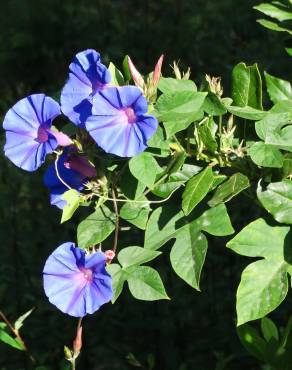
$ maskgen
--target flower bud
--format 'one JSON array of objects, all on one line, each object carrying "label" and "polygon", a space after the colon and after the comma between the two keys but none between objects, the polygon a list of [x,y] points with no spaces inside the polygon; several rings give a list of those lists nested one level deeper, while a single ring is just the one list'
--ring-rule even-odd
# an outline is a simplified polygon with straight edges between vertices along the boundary
[{"label": "flower bud", "polygon": [[75,355],[80,353],[82,346],[82,326],[80,326],[77,330],[76,337],[74,341],[73,342],[73,347],[74,353]]},{"label": "flower bud", "polygon": [[159,81],[161,74],[161,69],[164,57],[164,55],[162,54],[159,59],[155,67],[153,75],[153,85],[157,85]]},{"label": "flower bud", "polygon": [[141,88],[142,89],[144,88],[144,84],[145,84],[144,80],[142,76],[138,71],[134,65],[129,56],[128,58],[128,64],[131,75],[136,86]]},{"label": "flower bud", "polygon": [[115,255],[115,252],[112,250],[107,250],[106,252],[105,250],[106,262],[108,263],[112,263],[110,262],[114,259]]},{"label": "flower bud", "polygon": [[62,132],[59,132],[51,130],[51,132],[56,139],[58,143],[59,146],[65,147],[70,145],[74,142],[70,139],[71,138]]}]

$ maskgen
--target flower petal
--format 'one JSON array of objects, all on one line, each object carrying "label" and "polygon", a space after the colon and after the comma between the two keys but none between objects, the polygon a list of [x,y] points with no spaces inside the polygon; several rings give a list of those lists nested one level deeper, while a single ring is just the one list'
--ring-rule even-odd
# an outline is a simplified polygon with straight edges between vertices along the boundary
[{"label": "flower petal", "polygon": [[100,61],[100,54],[92,49],[88,49],[77,54],[69,67],[70,72],[69,74],[69,78],[64,87],[61,94],[61,104],[63,113],[74,123],[82,126],[91,113],[92,103],[91,105],[92,96],[101,89],[102,89],[110,82],[111,78],[110,72],[108,70]]},{"label": "flower petal", "polygon": [[[111,276],[105,271],[105,257],[103,253],[98,252],[86,257],[83,250],[74,247],[74,243],[69,242],[61,245],[51,254],[47,260],[43,271],[44,289],[49,301],[62,311],[72,316],[78,317],[82,317],[89,313],[90,314],[98,310],[101,305],[111,300],[113,293]],[[88,280],[83,272],[90,268],[92,271],[92,279]],[[84,262],[86,258],[88,265]]]},{"label": "flower petal", "polygon": [[87,313],[91,314],[98,310],[100,306],[106,303],[110,302],[113,296],[112,284],[112,280],[110,276],[107,276],[99,274],[94,274],[93,281],[85,287],[85,299],[86,309]]},{"label": "flower petal", "polygon": [[60,107],[54,100],[42,94],[34,94],[22,99],[13,106],[7,113],[4,119],[3,126],[6,131],[6,143],[4,147],[5,155],[17,166],[28,171],[35,171],[45,160],[45,156],[53,151],[58,145],[56,140],[53,135],[48,134],[47,138],[41,142],[38,139],[39,128],[42,127],[43,131],[51,126],[52,121],[56,116],[60,114]]}]

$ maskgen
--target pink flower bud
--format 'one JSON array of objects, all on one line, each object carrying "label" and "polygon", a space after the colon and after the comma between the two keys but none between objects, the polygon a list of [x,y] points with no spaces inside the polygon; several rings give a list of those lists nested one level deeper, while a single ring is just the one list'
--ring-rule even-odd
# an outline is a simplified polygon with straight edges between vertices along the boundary
[{"label": "pink flower bud", "polygon": [[62,132],[59,132],[51,130],[49,132],[55,137],[57,141],[59,146],[65,147],[71,145],[73,143],[69,136],[68,136]]},{"label": "pink flower bud", "polygon": [[73,349],[75,354],[79,354],[81,350],[82,346],[82,326],[80,326],[77,330],[76,337],[73,342]]},{"label": "pink flower bud", "polygon": [[153,84],[154,86],[158,84],[161,74],[161,69],[164,57],[164,55],[162,54],[159,59],[155,67],[153,75]]},{"label": "pink flower bud", "polygon": [[106,262],[108,263],[112,263],[110,262],[114,259],[115,255],[115,252],[112,250],[107,250],[106,252],[105,250]]},{"label": "pink flower bud", "polygon": [[138,71],[134,65],[129,56],[128,59],[128,64],[131,75],[137,87],[143,88],[144,86],[144,80],[142,76]]}]

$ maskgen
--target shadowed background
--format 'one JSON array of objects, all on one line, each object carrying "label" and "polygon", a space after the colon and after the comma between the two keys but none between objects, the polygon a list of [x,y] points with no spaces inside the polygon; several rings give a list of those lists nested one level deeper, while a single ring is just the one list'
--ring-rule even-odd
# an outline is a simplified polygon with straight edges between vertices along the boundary
[{"label": "shadowed background", "polygon": [[[98,0],[9,0],[1,4],[0,23],[0,118],[19,99],[32,93],[42,92],[57,98],[68,74],[68,66],[74,54],[87,48],[94,48],[101,52],[104,64],[112,61],[119,67],[125,54],[129,54],[142,73],[150,72],[161,53],[165,54],[164,74],[171,74],[170,63],[178,58],[183,69],[191,66],[193,80],[200,83],[205,73],[222,77],[228,95],[231,70],[237,62],[259,63],[261,68],[284,79],[291,79],[291,60],[284,50],[285,36],[262,29],[256,22],[258,14],[251,8],[258,2],[249,0],[158,0],[126,0],[122,1]],[[235,294],[241,270],[249,261],[224,249],[226,239],[209,238],[209,249],[202,277],[201,294],[195,291],[177,278],[170,268],[167,252],[154,263],[162,276],[172,301],[151,303],[135,301],[126,291],[114,306],[106,305],[96,314],[85,319],[84,347],[78,368],[95,370],[134,369],[135,359],[130,363],[126,358],[131,352],[145,369],[154,369],[168,370],[259,369],[258,365],[248,356],[237,338],[235,327]],[[64,315],[47,302],[42,289],[41,272],[46,258],[53,249],[65,241],[74,241],[78,222],[90,209],[84,209],[69,223],[59,227],[60,212],[49,205],[48,194],[42,182],[43,168],[33,175],[17,169],[1,155],[0,160],[0,307],[12,321],[33,306],[37,309],[25,323],[23,333],[31,350],[44,370],[66,369],[61,363],[63,344],[71,345],[77,321]],[[11,349],[0,342],[0,370],[12,370],[30,368],[23,354]],[[260,209],[244,209],[244,203],[239,199],[229,205],[231,217],[237,229],[259,216]],[[120,246],[143,245],[142,233],[121,234]],[[288,300],[273,318],[286,321],[289,304]],[[0,142],[4,143],[2,130]]]}]

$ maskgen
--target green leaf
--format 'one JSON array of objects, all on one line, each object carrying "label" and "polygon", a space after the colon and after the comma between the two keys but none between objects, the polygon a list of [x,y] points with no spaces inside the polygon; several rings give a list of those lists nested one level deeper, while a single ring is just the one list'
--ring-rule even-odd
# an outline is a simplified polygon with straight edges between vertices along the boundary
[{"label": "green leaf", "polygon": [[178,188],[182,185],[201,170],[201,167],[196,166],[187,164],[184,164],[179,172],[172,173],[169,177],[168,180],[163,183],[156,185],[152,191],[155,195],[165,198],[171,194],[174,190]]},{"label": "green leaf", "polygon": [[179,228],[184,225],[183,215],[184,216],[182,211],[178,212],[177,207],[170,206],[166,206],[160,207],[153,211],[148,221],[145,233],[145,239],[144,248],[155,250],[159,249],[163,245],[169,240],[173,238]]},{"label": "green leaf", "polygon": [[131,76],[130,70],[129,69],[128,60],[129,56],[127,55],[126,55],[123,60],[123,71],[125,78],[126,82],[130,81],[132,77]]},{"label": "green leaf", "polygon": [[259,336],[257,332],[252,326],[248,324],[245,324],[238,327],[237,328],[237,332],[240,340],[243,345],[250,354],[260,360],[266,362],[267,343]]},{"label": "green leaf", "polygon": [[232,94],[233,104],[240,107],[244,107],[248,106],[259,110],[263,110],[262,103],[262,82],[260,73],[256,64],[248,66],[244,63],[239,63],[233,68],[232,75]]},{"label": "green leaf", "polygon": [[[145,196],[141,196],[135,200],[139,201],[140,202],[131,201],[127,202],[121,207],[120,212],[120,217],[132,224],[143,230],[145,230],[148,219],[148,216],[150,211],[149,202],[148,204],[147,199]],[[145,200],[145,203],[143,203],[143,200]]]},{"label": "green leaf", "polygon": [[240,325],[251,320],[259,319],[276,309],[285,298],[287,294],[288,289],[287,270],[284,261],[279,261],[261,260],[250,264],[243,271],[237,293],[237,307],[238,325]]},{"label": "green leaf", "polygon": [[276,326],[272,320],[267,317],[265,317],[261,319],[261,330],[266,341],[268,342],[272,339],[276,340],[277,342],[279,339],[279,335],[278,330]]},{"label": "green leaf", "polygon": [[258,187],[257,192],[258,198],[263,206],[277,221],[281,223],[292,224],[292,182],[289,180],[284,180],[280,182],[271,183],[263,190],[260,184]]},{"label": "green leaf", "polygon": [[267,114],[267,112],[252,108],[252,107],[247,106],[243,107],[233,106],[228,106],[227,109],[230,113],[241,118],[251,120],[259,120],[264,118]]},{"label": "green leaf", "polygon": [[0,341],[1,341],[16,349],[21,350],[19,351],[24,351],[25,349],[23,343],[22,343],[16,338],[14,338],[8,334],[5,330],[6,329],[0,328]]},{"label": "green leaf", "polygon": [[283,166],[284,158],[282,154],[279,149],[278,149],[274,146],[267,144],[263,142],[256,142],[249,148],[247,152],[248,154],[251,158],[253,162],[259,166],[273,168],[280,168]]},{"label": "green leaf", "polygon": [[290,99],[292,99],[292,88],[290,82],[277,78],[265,72],[265,76],[267,87],[268,92],[270,98],[273,102],[275,104],[280,101]]},{"label": "green leaf", "polygon": [[289,241],[288,234],[291,228],[287,227],[270,226],[262,219],[258,219],[248,225],[229,242],[227,246],[239,254],[252,257],[263,257],[264,259],[255,262],[251,264],[243,271],[237,294],[237,306],[238,326],[251,320],[262,318],[275,309],[284,299],[287,293],[288,288],[287,271],[289,271],[290,262],[292,261],[292,254],[288,247]]},{"label": "green leaf", "polygon": [[23,325],[23,323],[26,319],[32,312],[35,309],[33,308],[31,309],[22,315],[15,321],[14,326],[15,330],[19,330]]},{"label": "green leaf", "polygon": [[117,300],[121,293],[123,289],[124,283],[126,280],[126,275],[125,275],[123,270],[122,269],[118,264],[112,264],[106,266],[106,268],[107,272],[111,275],[112,279],[113,295],[112,302],[113,304]]},{"label": "green leaf", "polygon": [[291,20],[292,20],[292,14],[291,9],[289,12],[289,8],[283,8],[285,7],[280,8],[273,4],[269,3],[262,3],[258,5],[253,7],[255,9],[261,12],[266,15],[276,19],[280,21]]},{"label": "green leaf", "polygon": [[228,201],[237,195],[242,191],[250,186],[249,179],[244,175],[240,173],[237,173],[233,175],[226,181],[217,188],[213,196],[209,202],[208,203],[209,206],[213,207],[219,204],[220,203],[224,203]]},{"label": "green leaf", "polygon": [[225,236],[234,233],[234,230],[231,223],[225,204],[220,204],[217,206],[209,209],[202,214],[199,218],[192,222],[192,224],[195,224],[198,229],[206,232],[212,235],[217,236]]},{"label": "green leaf", "polygon": [[77,234],[78,246],[83,249],[93,246],[101,242],[107,238],[111,234],[115,228],[115,215],[104,205],[100,207],[94,212],[90,215],[78,225]]},{"label": "green leaf", "polygon": [[140,300],[151,301],[163,299],[169,299],[168,295],[166,294],[164,286],[162,281],[157,271],[150,267],[146,266],[138,266],[134,269],[131,269],[128,275],[127,279],[130,291],[135,298]]},{"label": "green leaf", "polygon": [[183,197],[182,207],[185,215],[188,215],[196,206],[208,193],[212,185],[214,179],[211,167],[207,167],[202,171],[196,175],[188,181],[182,197]]},{"label": "green leaf", "polygon": [[169,155],[170,150],[169,149],[169,145],[170,143],[165,137],[163,128],[160,126],[158,126],[156,131],[154,134],[147,143],[149,147],[154,148],[158,148],[164,151],[166,151],[166,156]]},{"label": "green leaf", "polygon": [[143,183],[137,180],[131,173],[128,167],[127,167],[122,174],[120,184],[122,190],[125,196],[130,199],[138,199],[143,193],[146,187]]},{"label": "green leaf", "polygon": [[225,114],[227,111],[225,106],[221,101],[221,100],[216,94],[209,92],[204,102],[203,106],[203,110],[209,115],[213,116],[217,116]]},{"label": "green leaf", "polygon": [[187,91],[196,92],[197,88],[195,84],[192,80],[180,80],[173,78],[168,78],[160,77],[158,88],[162,93],[173,93],[179,91]]},{"label": "green leaf", "polygon": [[289,112],[292,113],[292,101],[291,99],[289,100],[281,100],[276,103],[270,110],[269,112],[272,113],[285,113]]},{"label": "green leaf", "polygon": [[187,121],[191,122],[197,119],[199,112],[204,102],[207,93],[200,92],[184,91],[178,91],[178,92],[163,94],[159,97],[155,107],[156,111],[156,115],[159,120],[164,122],[169,121]]},{"label": "green leaf", "polygon": [[292,151],[292,146],[291,142],[292,136],[292,127],[291,123],[292,117],[292,112],[278,113],[269,112],[265,118],[257,122],[255,126],[257,135],[268,144],[275,146],[280,149]]},{"label": "green leaf", "polygon": [[150,261],[154,259],[162,253],[160,252],[154,251],[140,247],[136,246],[131,246],[129,247],[124,248],[119,252],[118,256],[118,260],[123,267],[124,268],[129,267],[135,265],[139,265]]},{"label": "green leaf", "polygon": [[119,86],[124,85],[125,85],[125,83],[123,75],[116,67],[111,61],[108,68],[108,69],[111,75],[111,85]]},{"label": "green leaf", "polygon": [[171,138],[172,136],[178,132],[182,131],[189,127],[192,122],[201,120],[203,118],[204,114],[203,110],[199,110],[196,114],[191,116],[191,119],[187,118],[182,120],[166,121],[163,123],[165,130],[167,138]]},{"label": "green leaf", "polygon": [[289,56],[292,56],[292,48],[285,48],[285,50]]},{"label": "green leaf", "polygon": [[[155,250],[159,249],[163,245],[168,241],[176,237],[181,228],[185,226],[189,221],[184,216],[183,212],[177,212],[177,207],[167,205],[156,209],[151,215],[148,222],[145,234],[145,239],[144,248]],[[200,230],[205,231],[211,235],[220,236],[230,235],[234,232],[226,208],[224,204],[221,204],[216,207],[209,209],[199,216],[196,220],[192,221],[191,226],[199,232]]]},{"label": "green leaf", "polygon": [[279,32],[286,32],[290,35],[292,35],[292,31],[290,29],[279,26],[277,23],[264,19],[259,19],[256,21],[264,27],[271,30]]},{"label": "green leaf", "polygon": [[152,188],[155,182],[157,175],[163,171],[154,158],[152,154],[146,152],[142,152],[142,153],[136,156],[132,157],[129,163],[129,168],[133,176],[149,188]]},{"label": "green leaf", "polygon": [[212,118],[211,118],[199,125],[197,127],[199,137],[203,144],[206,149],[213,153],[216,152],[218,146],[217,142],[215,138],[215,133],[217,129],[217,126]]},{"label": "green leaf", "polygon": [[74,189],[70,189],[63,194],[61,198],[62,199],[66,201],[66,203],[63,209],[61,221],[61,223],[63,223],[71,218],[79,206],[81,200],[80,195],[78,191]]},{"label": "green leaf", "polygon": [[182,228],[180,230],[176,235],[176,240],[171,250],[170,256],[170,260],[173,268],[176,273],[180,277],[191,286],[196,289],[200,291],[199,285],[200,277],[202,268],[204,263],[208,245],[206,237],[201,233],[189,224]]}]

